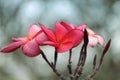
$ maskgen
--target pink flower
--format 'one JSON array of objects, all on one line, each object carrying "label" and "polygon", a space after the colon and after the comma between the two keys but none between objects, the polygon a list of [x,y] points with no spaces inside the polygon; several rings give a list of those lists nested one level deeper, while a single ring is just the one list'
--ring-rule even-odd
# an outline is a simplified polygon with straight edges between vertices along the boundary
[{"label": "pink flower", "polygon": [[103,37],[97,34],[90,29],[86,27],[88,26],[85,24],[83,24],[79,26],[74,26],[71,24],[65,22],[61,22],[62,25],[66,27],[66,28],[70,30],[73,29],[79,29],[84,31],[84,29],[86,29],[88,33],[89,42],[88,45],[92,47],[94,47],[98,44],[102,45],[103,46],[104,45],[104,41]]},{"label": "pink flower", "polygon": [[101,44],[99,45],[104,46],[104,41],[103,37],[97,34],[90,29],[88,27],[87,29],[89,41],[88,45],[91,45],[89,46],[94,47],[98,44]]},{"label": "pink flower", "polygon": [[47,39],[43,37],[46,36],[44,34],[40,28],[41,27],[36,26],[38,25],[33,24],[29,27],[28,32],[28,36],[27,37],[17,38],[12,38],[13,41],[14,42],[1,50],[0,51],[1,52],[6,53],[11,52],[17,49],[23,45],[22,49],[23,53],[27,56],[32,57],[39,55],[41,51],[39,48],[39,46],[36,40],[37,36],[41,37],[41,39],[39,39],[41,45],[43,40],[42,38],[44,38],[44,40]]},{"label": "pink flower", "polygon": [[81,43],[81,42],[83,38],[84,33],[83,32],[82,30],[74,29],[68,29],[71,27],[68,27],[68,28],[62,25],[61,23],[57,22],[56,22],[55,26],[55,30],[54,31],[49,28],[45,27],[44,25],[40,24],[41,28],[44,32],[48,38],[49,40],[44,42],[44,44],[48,45],[53,46],[56,48],[57,52],[63,52],[67,51]]}]

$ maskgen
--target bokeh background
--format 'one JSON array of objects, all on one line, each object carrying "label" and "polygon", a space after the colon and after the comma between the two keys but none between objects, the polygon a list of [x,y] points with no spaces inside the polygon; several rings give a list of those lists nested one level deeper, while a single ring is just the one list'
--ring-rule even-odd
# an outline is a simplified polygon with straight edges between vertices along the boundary
[{"label": "bokeh background", "polygon": [[[103,64],[99,73],[95,76],[94,80],[120,80],[120,27],[120,0],[0,0],[0,49],[4,47],[12,42],[11,38],[13,37],[17,37],[26,36],[27,34],[27,30],[30,24],[35,23],[37,24],[40,23],[52,28],[54,25],[56,21],[65,21],[71,23],[75,25],[79,25],[84,23],[88,24],[88,27],[92,29],[96,32],[100,34],[105,38],[105,42],[107,42],[110,38],[112,39],[112,43],[110,48],[106,56],[105,57]],[[39,56],[32,58],[28,57],[22,54],[21,49],[19,49],[15,51],[8,54],[6,54],[0,53],[0,80],[57,80],[57,78],[50,68],[42,58],[40,54]],[[102,48],[103,47],[98,46],[94,49],[90,47],[89,46],[87,60],[83,73],[82,78],[86,77],[86,76],[92,72],[92,63],[94,54],[97,54],[97,61],[99,61],[99,58],[101,54]],[[59,54],[58,63],[57,62],[57,67],[61,73],[67,76],[68,71],[66,65],[67,65],[68,55],[67,53],[63,54]],[[44,47],[40,48],[43,49],[47,56],[50,61],[53,61],[53,57],[54,49],[55,48],[48,46]],[[81,45],[73,50],[73,58],[72,56],[73,64],[73,68],[75,67],[77,60],[77,58]]]}]

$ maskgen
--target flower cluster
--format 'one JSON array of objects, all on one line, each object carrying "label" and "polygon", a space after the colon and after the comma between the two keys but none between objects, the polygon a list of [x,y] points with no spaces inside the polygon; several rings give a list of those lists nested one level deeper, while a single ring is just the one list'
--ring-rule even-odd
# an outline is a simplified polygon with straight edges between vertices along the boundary
[{"label": "flower cluster", "polygon": [[[63,53],[67,51],[69,51],[68,64],[67,64],[69,76],[70,80],[79,80],[77,79],[81,76],[85,62],[86,62],[87,52],[87,47],[88,45],[92,47],[93,49],[97,44],[101,44],[99,45],[103,46],[103,51],[99,61],[98,66],[96,66],[96,63],[97,55],[94,56],[93,63],[93,73],[92,73],[85,78],[85,80],[92,80],[92,79],[100,69],[101,65],[103,61],[104,56],[108,50],[111,42],[111,40],[107,41],[109,42],[105,44],[104,41],[103,37],[95,33],[95,32],[88,28],[86,24],[78,25],[80,26],[75,26],[72,24],[65,22],[61,21],[63,22],[56,22],[55,24],[55,28],[53,29],[47,27],[42,24],[37,25],[35,24],[30,25],[29,29],[28,30],[28,34],[26,37],[16,38],[12,38],[13,42],[13,43],[4,48],[0,50],[0,52],[7,53],[11,52],[17,49],[22,46],[22,51],[24,54],[25,55],[29,57],[34,57],[39,55],[40,54],[41,54],[43,58],[51,68],[55,74],[56,74],[59,79],[60,80],[66,80],[59,72],[56,66],[57,61],[58,53]],[[72,59],[71,61],[72,55],[72,49],[80,44],[83,40],[83,44],[80,52],[79,55],[78,61],[73,73],[72,64]],[[54,57],[54,62],[49,61],[47,58],[46,54],[41,50],[39,46],[44,46],[47,45],[52,46],[55,48]]]},{"label": "flower cluster", "polygon": [[16,38],[12,38],[13,41],[14,42],[1,50],[0,51],[0,52],[7,53],[11,52],[17,49],[21,46],[22,46],[22,50],[25,55],[30,57],[34,57],[39,55],[40,53],[41,55],[41,48],[40,50],[39,46],[48,45],[55,47],[56,51],[60,53],[66,52],[67,51],[77,46],[82,42],[84,35],[84,30],[86,29],[88,33],[89,41],[88,46],[89,44],[92,48],[93,47],[98,43],[103,46],[104,44],[104,42],[103,37],[102,37],[91,30],[92,29],[87,28],[87,26],[88,25],[84,24],[77,26],[75,26],[66,22],[56,22],[55,24],[55,28],[53,29],[51,29],[47,27],[42,24],[37,25],[35,24],[30,25],[29,29],[28,30],[28,35],[26,37]]}]

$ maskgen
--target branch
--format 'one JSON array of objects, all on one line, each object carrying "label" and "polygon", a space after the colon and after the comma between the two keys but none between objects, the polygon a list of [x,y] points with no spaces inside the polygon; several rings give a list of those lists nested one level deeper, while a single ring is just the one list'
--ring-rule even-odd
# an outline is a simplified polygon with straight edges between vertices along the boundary
[{"label": "branch", "polygon": [[71,59],[72,55],[72,50],[70,50],[69,53],[68,65],[68,69],[70,77],[71,80],[73,80],[73,76],[72,67],[71,63],[72,63]]},{"label": "branch", "polygon": [[105,55],[107,52],[109,48],[111,43],[111,39],[110,39],[105,46],[101,57],[100,60],[99,65],[100,67],[102,63]]},{"label": "branch", "polygon": [[93,69],[97,68],[96,67],[96,63],[97,55],[95,54],[93,62]]},{"label": "branch", "polygon": [[58,72],[53,63],[50,63],[47,58],[43,51],[41,49],[41,54],[43,58],[52,69],[55,74],[57,75],[60,80],[65,80],[64,77],[63,78],[59,72]]},{"label": "branch", "polygon": [[92,80],[95,75],[96,75],[100,68],[101,67],[97,68],[93,71],[94,72],[89,75],[88,76],[85,80]]},{"label": "branch", "polygon": [[57,60],[58,56],[57,49],[55,49],[54,58],[54,66],[56,67]]},{"label": "branch", "polygon": [[[111,40],[109,40],[105,46],[102,54],[100,58],[99,65],[96,69],[95,67],[93,73],[92,73],[89,75],[88,76],[85,80],[92,80],[92,79],[97,73],[98,72],[99,72],[101,66],[105,55],[109,48],[111,43]],[[94,60],[95,62],[93,62],[95,66],[97,64],[95,63],[96,61],[96,57],[95,55]]]},{"label": "branch", "polygon": [[83,44],[79,58],[79,59],[76,69],[75,68],[74,79],[77,80],[78,78],[78,76],[79,78],[82,73],[83,69],[86,59],[86,54],[87,54],[85,50],[87,50],[84,48],[87,48],[83,45],[85,44]]},{"label": "branch", "polygon": [[87,30],[85,28],[84,35],[84,43],[81,50],[78,62],[76,69],[75,68],[74,79],[76,80],[78,79],[78,76],[79,78],[82,73],[83,69],[86,59],[87,54],[87,50],[88,40],[89,42],[88,37]]}]

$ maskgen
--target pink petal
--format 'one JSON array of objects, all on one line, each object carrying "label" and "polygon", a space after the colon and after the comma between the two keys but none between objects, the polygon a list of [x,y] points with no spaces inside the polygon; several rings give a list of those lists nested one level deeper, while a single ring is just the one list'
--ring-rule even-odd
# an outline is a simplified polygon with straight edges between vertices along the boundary
[{"label": "pink petal", "polygon": [[37,33],[41,30],[40,27],[34,24],[30,25],[30,26],[28,30],[28,38],[31,39],[37,34],[39,34]]},{"label": "pink petal", "polygon": [[76,29],[72,29],[72,30],[68,32],[65,36],[62,41],[62,43],[71,42],[75,45],[72,47],[74,47],[81,43],[82,40],[84,35],[83,31]]},{"label": "pink petal", "polygon": [[1,52],[2,52],[6,53],[11,52],[17,49],[22,45],[26,43],[23,41],[17,41],[19,42],[15,42],[9,45],[1,50],[0,51]]},{"label": "pink petal", "polygon": [[95,32],[88,28],[87,29],[88,35],[94,35],[95,33]]},{"label": "pink petal", "polygon": [[58,47],[59,45],[60,44],[50,41],[46,41],[42,44],[49,45],[54,47]]},{"label": "pink petal", "polygon": [[26,56],[33,57],[38,56],[40,53],[41,52],[39,46],[36,41],[35,39],[34,39],[30,41],[23,46],[23,52]]},{"label": "pink petal", "polygon": [[76,28],[76,29],[80,29],[80,30],[84,31],[84,30],[87,26],[87,24],[83,24],[77,27]]},{"label": "pink petal", "polygon": [[73,47],[74,44],[71,42],[65,42],[67,43],[59,44],[61,45],[57,48],[57,52],[61,52],[59,53],[65,52],[69,50]]},{"label": "pink petal", "polygon": [[27,37],[23,37],[21,38],[12,38],[13,43],[14,42],[21,41],[27,41]]},{"label": "pink petal", "polygon": [[104,46],[104,41],[103,37],[97,34],[95,36],[97,37],[98,41],[98,43],[102,46]]},{"label": "pink petal", "polygon": [[57,23],[56,21],[55,30],[57,41],[60,41],[64,35],[68,32],[64,26],[62,26],[58,21]]},{"label": "pink petal", "polygon": [[41,45],[45,45],[43,43],[48,40],[48,39],[44,32],[42,32],[37,36],[35,37],[37,38],[35,38],[37,42]]},{"label": "pink petal", "polygon": [[66,29],[70,31],[70,30],[74,29],[73,25],[67,23],[63,21],[63,22],[60,23],[66,28]]},{"label": "pink petal", "polygon": [[49,39],[54,42],[56,41],[56,38],[53,31],[50,29],[41,24],[40,25],[41,29],[42,29]]},{"label": "pink petal", "polygon": [[89,41],[88,45],[92,47],[95,47],[98,42],[98,39],[95,37],[89,36]]}]

